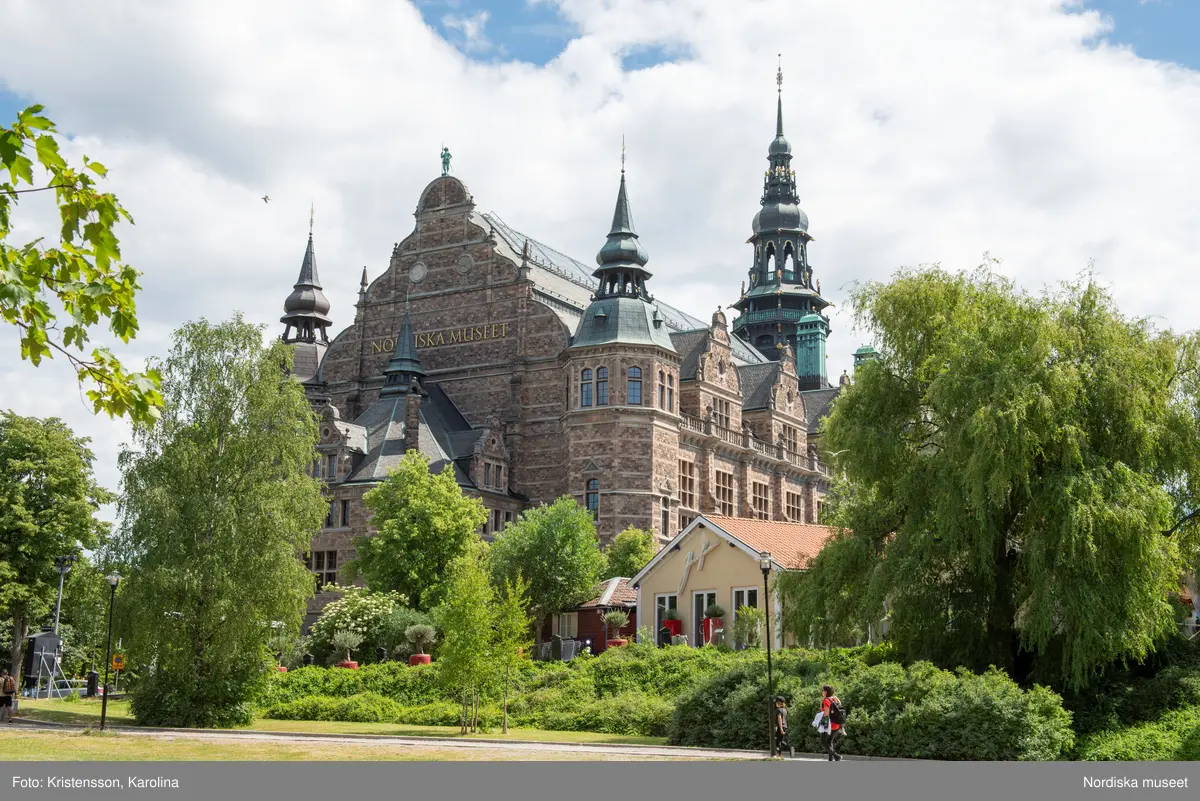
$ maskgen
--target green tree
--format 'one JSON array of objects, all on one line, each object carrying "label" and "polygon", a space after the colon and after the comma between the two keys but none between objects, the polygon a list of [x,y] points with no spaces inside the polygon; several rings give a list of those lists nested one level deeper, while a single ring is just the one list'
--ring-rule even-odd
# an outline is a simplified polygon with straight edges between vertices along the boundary
[{"label": "green tree", "polygon": [[[535,619],[540,620],[547,615],[561,612],[587,600],[595,590],[605,561],[597,543],[592,515],[567,495],[550,504],[527,510],[495,538],[491,551],[493,575],[498,587],[521,576],[529,585],[528,596]],[[540,643],[540,626],[534,626]]]},{"label": "green tree", "polygon": [[1196,340],[1123,317],[1107,294],[1090,279],[1036,297],[1025,294],[986,266],[972,274],[950,274],[935,268],[902,272],[890,284],[866,283],[851,294],[859,326],[873,331],[881,357],[864,365],[833,407],[825,435],[847,479],[831,500],[834,522],[848,530],[823,549],[805,576],[793,580],[784,606],[799,637],[825,639],[878,620],[887,603],[893,639],[907,658],[980,667],[995,663],[1021,680],[1032,675],[1077,688],[1113,661],[1142,659],[1174,628],[1168,597],[1195,560],[1200,481],[1200,383]]},{"label": "green tree", "polygon": [[110,586],[105,578],[108,571],[88,557],[81,555],[75,562],[64,584],[61,617],[62,623],[72,626],[73,638],[63,646],[70,646],[80,654],[82,661],[81,670],[102,668],[104,658],[107,632],[107,615],[110,598]]},{"label": "green tree", "polygon": [[0,619],[12,620],[10,665],[15,675],[21,667],[29,625],[53,610],[59,580],[54,557],[75,555],[99,545],[109,526],[94,517],[99,505],[112,501],[112,496],[95,482],[92,472],[93,455],[87,438],[76,437],[61,420],[30,418],[0,411]]},{"label": "green tree", "polygon": [[477,725],[477,698],[479,690],[486,684],[492,664],[491,654],[494,642],[494,610],[495,594],[489,580],[487,565],[487,546],[475,535],[465,553],[451,561],[447,571],[444,600],[435,610],[434,615],[442,634],[439,656],[439,678],[461,694],[463,699],[462,734],[475,730]]},{"label": "green tree", "polygon": [[371,589],[399,591],[407,596],[415,609],[424,610],[435,606],[439,598],[439,587],[450,563],[463,553],[476,530],[487,521],[487,513],[479,499],[464,496],[454,478],[451,465],[438,474],[430,472],[427,458],[418,451],[409,450],[384,482],[364,495],[364,502],[375,513],[371,523],[379,533],[355,539],[357,558],[349,567],[350,575],[360,574]]},{"label": "green tree", "polygon": [[[113,194],[97,192],[96,180],[108,174],[103,165],[82,156],[82,170],[73,167],[61,156],[53,122],[41,115],[42,105],[33,105],[21,112],[11,128],[0,127],[0,170],[9,176],[0,182],[0,318],[20,331],[21,357],[36,365],[58,352],[71,362],[80,383],[92,386],[86,393],[96,412],[129,417],[137,423],[149,423],[157,418],[162,404],[159,375],[155,370],[130,374],[106,347],[93,348],[89,357],[85,350],[92,328],[105,319],[109,333],[125,343],[136,336],[138,325],[135,302],[139,273],[122,261],[115,227],[123,219],[132,224],[132,219]],[[21,185],[33,186],[35,162],[50,176],[46,188],[54,191],[61,223],[56,246],[43,246],[43,237],[16,247],[5,242],[12,229],[12,212],[22,194],[39,189],[19,189]],[[60,325],[59,307],[65,312]]]},{"label": "green tree", "polygon": [[144,724],[191,726],[229,725],[248,721],[256,694],[263,688],[272,663],[265,644],[270,637],[297,632],[308,600],[314,592],[313,578],[297,556],[306,552],[328,508],[319,482],[307,474],[315,457],[316,419],[299,383],[289,375],[292,350],[278,341],[264,347],[262,329],[237,318],[215,326],[205,321],[188,323],[175,333],[172,350],[163,366],[164,413],[155,427],[135,426],[135,449],[120,455],[123,476],[118,549],[131,571],[122,588],[136,663],[154,664],[154,671],[139,682],[133,695],[133,713]]},{"label": "green tree", "polygon": [[506,581],[502,591],[498,595],[495,612],[493,662],[496,671],[503,677],[503,733],[508,734],[508,701],[512,674],[527,657],[526,653],[532,645],[533,639],[531,635],[533,620],[529,614],[527,594],[529,584],[522,577]]},{"label": "green tree", "polygon": [[647,531],[631,527],[619,533],[605,552],[607,562],[604,574],[609,577],[633,577],[651,560],[657,551],[653,534]]},{"label": "green tree", "polygon": [[369,648],[382,646],[390,647],[391,632],[385,631],[389,620],[398,610],[403,608],[404,597],[397,593],[374,592],[362,587],[328,585],[325,590],[341,593],[340,597],[326,605],[311,629],[311,644],[318,656],[331,656],[339,650],[333,646],[333,637],[340,631],[349,631],[362,635]]}]

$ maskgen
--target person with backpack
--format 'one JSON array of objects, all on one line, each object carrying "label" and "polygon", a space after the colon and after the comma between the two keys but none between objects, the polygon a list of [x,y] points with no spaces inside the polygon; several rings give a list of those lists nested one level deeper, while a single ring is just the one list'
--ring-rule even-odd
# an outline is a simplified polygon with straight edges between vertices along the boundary
[{"label": "person with backpack", "polygon": [[838,745],[844,736],[845,712],[844,708],[830,685],[823,685],[822,690],[821,712],[825,720],[825,725],[821,727],[821,742],[828,756],[828,761],[841,761],[842,757],[838,752]]},{"label": "person with backpack", "polygon": [[776,696],[774,700],[775,704],[775,725],[774,732],[776,752],[781,756],[787,753],[794,758],[794,749],[791,745],[788,736],[788,717],[786,701],[782,696]]},{"label": "person with backpack", "polygon": [[16,679],[6,670],[0,670],[0,717],[9,724],[13,723],[12,714],[13,700],[17,692]]}]

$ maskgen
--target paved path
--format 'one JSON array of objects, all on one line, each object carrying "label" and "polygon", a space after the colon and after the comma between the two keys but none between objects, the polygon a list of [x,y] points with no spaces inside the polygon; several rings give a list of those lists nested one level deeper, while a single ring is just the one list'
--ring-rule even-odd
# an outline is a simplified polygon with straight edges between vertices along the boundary
[{"label": "paved path", "polygon": [[[341,735],[234,730],[158,729],[135,727],[112,726],[107,729],[123,735],[162,738],[182,738],[221,741],[268,741],[298,743],[312,742],[374,746],[476,750],[503,750],[560,755],[575,754],[599,754],[618,757],[683,760],[764,760],[768,758],[767,752],[740,750],[621,744],[518,741],[514,740],[431,737],[407,737],[384,735]],[[81,730],[85,727],[34,721],[20,721],[20,727],[54,731]],[[795,761],[822,761],[819,756],[798,754]]]}]

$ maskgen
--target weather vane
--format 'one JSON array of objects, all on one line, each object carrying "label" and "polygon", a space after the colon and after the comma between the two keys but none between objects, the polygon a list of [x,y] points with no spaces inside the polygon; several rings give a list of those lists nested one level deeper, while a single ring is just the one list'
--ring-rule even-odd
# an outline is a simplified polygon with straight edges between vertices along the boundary
[{"label": "weather vane", "polygon": [[315,212],[315,204],[310,204],[310,237],[313,231],[313,227]]},{"label": "weather vane", "polygon": [[621,162],[621,170],[623,174],[625,170],[625,137],[622,133],[622,139]]},{"label": "weather vane", "polygon": [[779,61],[777,71],[777,91],[781,93],[782,82],[783,80],[781,62],[781,52],[778,56]]}]

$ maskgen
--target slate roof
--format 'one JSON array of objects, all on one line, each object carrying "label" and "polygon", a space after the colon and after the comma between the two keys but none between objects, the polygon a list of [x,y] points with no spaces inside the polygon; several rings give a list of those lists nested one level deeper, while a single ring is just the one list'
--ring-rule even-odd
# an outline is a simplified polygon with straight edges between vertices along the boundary
[{"label": "slate roof", "polygon": [[800,395],[804,403],[806,416],[806,428],[811,433],[818,432],[824,419],[828,414],[831,406],[840,391],[840,386],[822,389],[802,391]]},{"label": "slate roof", "polygon": [[[593,276],[594,268],[590,268],[575,259],[529,237],[511,228],[492,211],[482,214],[472,213],[474,223],[495,232],[499,250],[508,250],[507,256],[517,264],[521,263],[526,241],[530,251],[530,275],[542,297],[557,312],[570,331],[575,331],[585,309],[589,306],[599,282]],[[697,318],[656,298],[653,302],[664,318],[664,326],[672,333],[701,329],[708,330],[708,324]],[[758,364],[768,360],[747,343],[732,336],[735,362],[742,364]]]},{"label": "slate roof", "polygon": [[[431,472],[441,472],[447,464],[452,465],[456,481],[460,486],[472,489],[476,487],[467,474],[476,443],[484,434],[483,429],[473,429],[441,387],[435,383],[426,383],[424,387],[427,394],[422,400],[420,411],[420,429],[418,433],[418,449],[429,459]],[[405,397],[394,397],[379,400],[362,413],[351,425],[364,429],[366,441],[366,456],[347,480],[347,483],[381,481],[398,465],[406,450]]]},{"label": "slate roof", "polygon": [[702,516],[756,552],[769,551],[772,559],[784,568],[789,570],[806,569],[809,562],[839,530],[832,527],[814,524],[771,521],[749,518],[729,517],[714,515]]},{"label": "slate roof", "polygon": [[763,409],[768,407],[772,387],[781,367],[781,363],[772,361],[762,365],[748,365],[737,368],[743,396],[743,409],[751,410],[756,409]]},{"label": "slate roof", "polygon": [[674,351],[674,346],[668,330],[661,320],[655,320],[656,309],[653,305],[639,298],[631,297],[609,297],[593,301],[584,315],[572,340],[571,347],[578,347],[614,343],[655,345],[664,349]]}]

